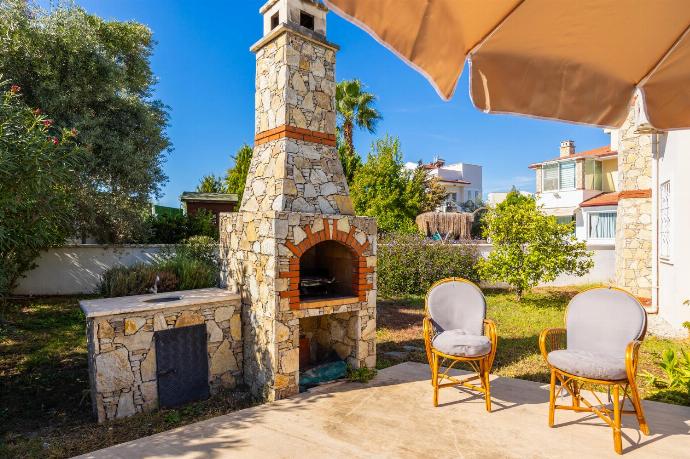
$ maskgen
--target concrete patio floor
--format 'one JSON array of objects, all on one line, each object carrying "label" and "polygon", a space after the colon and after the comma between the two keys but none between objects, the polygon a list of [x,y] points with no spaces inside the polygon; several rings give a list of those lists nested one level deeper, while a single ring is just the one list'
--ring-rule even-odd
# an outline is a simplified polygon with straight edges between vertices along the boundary
[{"label": "concrete patio floor", "polygon": [[[284,400],[240,411],[84,455],[88,458],[177,458],[276,457],[293,458],[330,457],[450,457],[473,458],[620,457],[613,452],[612,430],[592,414],[556,411],[556,428],[547,427],[548,385],[500,377],[492,379],[493,413],[486,413],[481,397],[454,388],[441,390],[439,408],[432,407],[428,365],[416,363],[404,363],[382,370],[371,384],[347,383],[330,385]],[[652,434],[648,438],[639,434],[635,416],[624,416],[623,449],[626,458],[690,458],[690,408],[654,402],[643,402]]]}]

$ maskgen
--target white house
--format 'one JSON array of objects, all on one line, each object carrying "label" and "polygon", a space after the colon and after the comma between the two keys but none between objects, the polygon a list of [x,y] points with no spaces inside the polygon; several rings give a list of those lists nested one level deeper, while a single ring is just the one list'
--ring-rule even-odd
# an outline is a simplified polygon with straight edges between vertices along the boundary
[{"label": "white house", "polygon": [[576,153],[575,144],[571,139],[561,142],[559,156],[530,166],[536,173],[536,196],[537,202],[547,214],[556,216],[562,223],[576,221],[576,234],[579,239],[594,243],[615,244],[618,195],[618,158],[617,151],[608,146]]},{"label": "white house", "polygon": [[427,170],[430,176],[438,178],[440,184],[446,189],[447,193],[445,201],[439,206],[438,211],[449,212],[453,212],[458,211],[461,206],[469,201],[471,201],[476,204],[480,203],[482,199],[482,166],[465,163],[458,163],[446,165],[443,159],[439,158],[428,164],[422,164],[421,167]]},{"label": "white house", "polygon": [[[487,197],[486,204],[490,206],[495,206],[499,204],[505,200],[507,196],[510,192],[508,191],[503,191],[501,192],[488,192]],[[533,196],[533,193],[521,190],[517,190],[520,194],[520,195],[529,197]]]},{"label": "white house", "polygon": [[649,312],[658,314],[673,326],[680,328],[684,322],[690,321],[690,238],[686,237],[690,229],[690,180],[685,176],[690,170],[690,130],[659,132],[651,128],[639,104],[635,105],[625,125],[620,129],[611,131],[611,146],[619,150],[620,177],[619,228],[616,249],[617,284],[632,291],[640,297],[649,297]]}]

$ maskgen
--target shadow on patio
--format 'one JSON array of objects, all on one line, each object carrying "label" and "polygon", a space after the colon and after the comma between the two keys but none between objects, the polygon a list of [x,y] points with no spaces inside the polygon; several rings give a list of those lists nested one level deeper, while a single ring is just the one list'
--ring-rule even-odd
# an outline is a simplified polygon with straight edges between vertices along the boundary
[{"label": "shadow on patio", "polygon": [[[425,457],[450,454],[474,457],[547,457],[556,454],[562,457],[613,457],[610,428],[589,416],[567,412],[556,413],[557,428],[547,428],[548,391],[539,383],[507,378],[495,378],[492,383],[492,395],[496,406],[493,413],[485,413],[482,399],[461,390],[441,391],[439,408],[432,407],[428,365],[410,362],[383,369],[372,384],[347,383],[324,386],[288,399],[240,411],[89,454],[84,457],[141,458],[190,457],[362,457],[366,456]],[[627,457],[686,457],[690,428],[690,408],[644,401],[652,433],[650,437],[639,437],[634,419],[624,419],[624,451]]]}]

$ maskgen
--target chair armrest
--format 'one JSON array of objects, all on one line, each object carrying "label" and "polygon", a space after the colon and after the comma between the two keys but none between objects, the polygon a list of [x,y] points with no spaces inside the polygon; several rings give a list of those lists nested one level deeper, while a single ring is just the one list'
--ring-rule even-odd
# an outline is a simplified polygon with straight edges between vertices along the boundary
[{"label": "chair armrest", "polygon": [[432,356],[431,352],[432,346],[432,341],[435,334],[434,330],[433,325],[429,317],[424,317],[423,322],[423,332],[425,347],[426,352],[429,365],[432,365]]},{"label": "chair armrest", "polygon": [[496,324],[493,320],[489,319],[484,319],[484,331],[485,335],[490,339],[491,345],[491,352],[489,360],[489,372],[492,367],[495,357],[497,350],[497,331]]},{"label": "chair armrest", "polygon": [[639,349],[642,343],[641,341],[636,340],[629,343],[626,348],[626,354],[625,358],[626,362],[626,373],[629,381],[634,381],[637,373],[637,369],[639,361]]},{"label": "chair armrest", "polygon": [[539,346],[543,359],[548,362],[547,357],[549,353],[554,350],[563,349],[566,347],[566,328],[550,328],[542,331],[539,338]]}]

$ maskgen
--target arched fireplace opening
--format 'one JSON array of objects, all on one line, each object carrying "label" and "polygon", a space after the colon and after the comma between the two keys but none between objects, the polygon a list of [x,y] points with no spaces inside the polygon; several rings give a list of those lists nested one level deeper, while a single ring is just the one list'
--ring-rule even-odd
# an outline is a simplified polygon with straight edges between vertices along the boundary
[{"label": "arched fireplace opening", "polygon": [[305,301],[323,299],[331,299],[356,296],[356,285],[358,266],[358,260],[352,249],[343,243],[332,240],[327,240],[316,244],[303,253],[300,258],[299,285],[300,301]]}]

